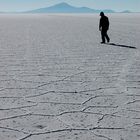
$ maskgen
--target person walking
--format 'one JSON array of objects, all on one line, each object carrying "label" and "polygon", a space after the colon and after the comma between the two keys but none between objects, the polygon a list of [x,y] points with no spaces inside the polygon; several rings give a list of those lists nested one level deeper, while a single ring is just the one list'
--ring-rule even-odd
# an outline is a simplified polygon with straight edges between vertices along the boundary
[{"label": "person walking", "polygon": [[104,12],[101,12],[100,15],[101,16],[99,25],[99,29],[101,32],[102,41],[101,44],[106,43],[106,39],[109,44],[110,40],[110,39],[107,33],[107,32],[109,29],[109,20],[107,16],[105,16]]}]

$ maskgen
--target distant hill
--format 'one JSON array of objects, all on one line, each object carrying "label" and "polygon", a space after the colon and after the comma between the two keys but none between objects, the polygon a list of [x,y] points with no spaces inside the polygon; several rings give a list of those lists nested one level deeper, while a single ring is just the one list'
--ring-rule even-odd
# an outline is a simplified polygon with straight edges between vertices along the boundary
[{"label": "distant hill", "polygon": [[133,13],[131,11],[127,10],[123,11],[120,13]]},{"label": "distant hill", "polygon": [[29,11],[25,12],[28,13],[98,13],[102,11],[104,11],[106,13],[115,13],[115,11],[109,9],[103,10],[97,10],[86,7],[75,7],[70,5],[66,3],[61,3],[54,5],[54,6],[42,8]]}]

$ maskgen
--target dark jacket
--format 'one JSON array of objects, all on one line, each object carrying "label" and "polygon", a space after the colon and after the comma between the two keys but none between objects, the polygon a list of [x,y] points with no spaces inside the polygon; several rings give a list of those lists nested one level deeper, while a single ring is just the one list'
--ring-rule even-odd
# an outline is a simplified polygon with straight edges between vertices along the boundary
[{"label": "dark jacket", "polygon": [[108,17],[104,16],[102,16],[100,20],[99,27],[99,29],[106,30],[110,29],[109,28],[109,21]]}]

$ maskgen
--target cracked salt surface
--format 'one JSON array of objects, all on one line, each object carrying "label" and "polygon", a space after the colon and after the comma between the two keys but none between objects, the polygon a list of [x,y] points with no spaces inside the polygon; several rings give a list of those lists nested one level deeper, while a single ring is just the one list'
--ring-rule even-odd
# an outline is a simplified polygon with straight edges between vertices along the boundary
[{"label": "cracked salt surface", "polygon": [[140,140],[140,69],[140,40],[139,42],[140,31],[139,26],[140,22],[139,18],[140,14],[109,14],[111,25],[109,33],[111,37],[111,44],[100,45],[100,34],[98,30],[99,15],[59,15],[55,14],[49,15],[1,15],[0,30],[0,140],[58,140],[108,140]]}]

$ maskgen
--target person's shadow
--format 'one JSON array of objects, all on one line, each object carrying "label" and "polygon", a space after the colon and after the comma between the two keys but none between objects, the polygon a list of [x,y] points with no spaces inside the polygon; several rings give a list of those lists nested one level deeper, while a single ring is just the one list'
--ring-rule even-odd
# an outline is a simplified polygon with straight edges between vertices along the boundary
[{"label": "person's shadow", "polygon": [[120,44],[112,43],[107,43],[107,45],[109,45],[121,47],[134,49],[138,49],[137,48],[133,46],[129,46]]}]

